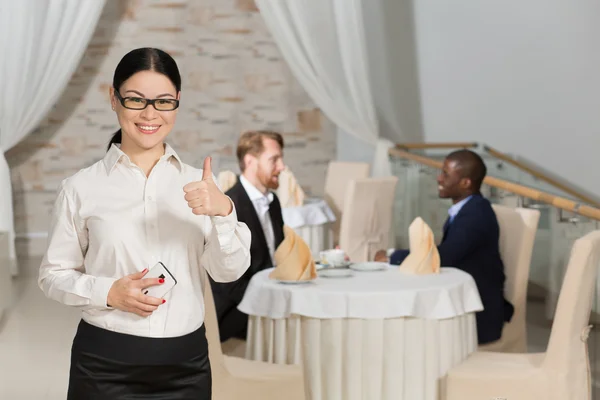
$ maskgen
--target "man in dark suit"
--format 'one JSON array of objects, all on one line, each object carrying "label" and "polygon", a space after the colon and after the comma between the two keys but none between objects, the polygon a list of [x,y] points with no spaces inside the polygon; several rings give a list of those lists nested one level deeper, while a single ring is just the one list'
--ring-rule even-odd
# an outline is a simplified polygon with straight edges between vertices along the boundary
[{"label": "man in dark suit", "polygon": [[[459,150],[448,155],[444,161],[443,168],[437,179],[440,198],[450,198],[453,204],[449,210],[449,216],[444,226],[443,238],[438,248],[442,266],[450,266],[458,268],[472,275],[477,286],[485,310],[476,314],[478,338],[480,344],[490,343],[500,339],[504,323],[510,321],[514,310],[513,306],[504,299],[504,287],[505,279],[504,268],[499,251],[499,225],[494,211],[489,201],[481,195],[480,188],[487,171],[485,164],[479,155],[469,150]],[[401,264],[410,252],[406,250],[395,250],[388,259],[391,264]],[[374,256],[377,261],[387,260],[387,253],[381,250]]]},{"label": "man in dark suit", "polygon": [[268,131],[251,131],[243,134],[238,141],[237,157],[242,174],[235,185],[225,193],[234,201],[239,222],[245,222],[252,234],[251,251],[251,264],[245,274],[237,281],[228,283],[217,283],[211,279],[211,285],[214,295],[221,339],[222,343],[232,337],[246,339],[248,316],[236,308],[241,302],[250,280],[257,272],[274,266],[273,258],[275,250],[284,239],[283,220],[280,203],[276,195],[270,190],[276,190],[279,186],[278,176],[285,168],[283,161],[283,138],[279,133]]}]

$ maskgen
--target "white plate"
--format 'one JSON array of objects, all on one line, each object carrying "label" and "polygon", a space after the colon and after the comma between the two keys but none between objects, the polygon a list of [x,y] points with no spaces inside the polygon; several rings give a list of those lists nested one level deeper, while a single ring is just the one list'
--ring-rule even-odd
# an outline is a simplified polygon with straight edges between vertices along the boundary
[{"label": "white plate", "polygon": [[293,285],[297,285],[306,284],[310,283],[314,281],[314,279],[310,280],[283,280],[275,279],[273,280],[279,283]]},{"label": "white plate", "polygon": [[319,277],[336,278],[343,278],[350,277],[354,276],[354,273],[348,269],[326,268],[328,269],[323,269],[318,272]]},{"label": "white plate", "polygon": [[350,269],[358,271],[377,271],[386,270],[389,266],[389,264],[381,262],[363,262],[361,263],[351,264]]}]

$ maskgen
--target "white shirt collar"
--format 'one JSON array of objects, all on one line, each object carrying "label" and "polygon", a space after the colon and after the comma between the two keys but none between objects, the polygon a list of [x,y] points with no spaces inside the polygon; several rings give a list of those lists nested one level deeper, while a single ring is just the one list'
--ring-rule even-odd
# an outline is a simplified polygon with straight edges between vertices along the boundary
[{"label": "white shirt collar", "polygon": [[275,265],[274,255],[275,249],[274,229],[270,217],[269,210],[271,202],[274,200],[274,196],[272,192],[268,191],[266,195],[256,188],[248,179],[241,175],[240,178],[240,182],[246,192],[252,203],[252,205],[259,219],[267,244],[273,265]]},{"label": "white shirt collar", "polygon": [[[115,166],[121,158],[125,157],[127,161],[131,162],[129,158],[120,148],[121,144],[113,144],[108,151],[104,157],[103,162],[109,175]],[[165,144],[165,154],[161,158],[161,160],[168,160],[172,157],[177,161],[180,172],[183,163],[175,151],[169,144]]]},{"label": "white shirt collar", "polygon": [[267,204],[269,204],[273,201],[274,197],[272,192],[268,191],[266,195],[259,190],[247,179],[242,175],[240,175],[240,182],[244,188],[249,197],[252,202],[263,199],[267,199]]},{"label": "white shirt collar", "polygon": [[465,204],[472,198],[472,195],[471,195],[455,204],[454,204],[449,208],[448,213],[451,221],[452,220],[453,220],[460,211]]}]

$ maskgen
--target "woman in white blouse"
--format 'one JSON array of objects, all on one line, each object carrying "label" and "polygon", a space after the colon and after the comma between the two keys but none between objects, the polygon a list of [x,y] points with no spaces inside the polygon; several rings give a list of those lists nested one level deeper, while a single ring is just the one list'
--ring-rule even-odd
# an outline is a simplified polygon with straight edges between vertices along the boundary
[{"label": "woman in white blouse", "polygon": [[[210,158],[205,159],[203,171],[183,163],[173,149],[164,143],[175,122],[180,97],[181,79],[176,63],[168,54],[158,49],[140,48],[125,55],[116,68],[110,98],[121,128],[114,136],[104,158],[63,181],[55,204],[48,248],[39,271],[39,285],[48,298],[82,309],[82,317],[72,347],[68,399],[211,399],[211,375],[204,325],[203,281],[201,268],[205,268],[215,281],[226,282],[237,280],[250,265],[250,233],[246,225],[238,222],[233,203],[216,185],[211,171]],[[162,262],[178,282],[162,299],[144,295],[144,289],[163,284],[165,279],[143,277],[158,262]]]}]

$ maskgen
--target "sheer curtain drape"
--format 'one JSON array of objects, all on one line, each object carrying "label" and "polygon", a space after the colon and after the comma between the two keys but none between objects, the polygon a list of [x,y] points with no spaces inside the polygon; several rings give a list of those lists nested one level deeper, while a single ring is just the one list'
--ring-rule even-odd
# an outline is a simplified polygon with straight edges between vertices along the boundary
[{"label": "sheer curtain drape", "polygon": [[387,152],[392,143],[388,140],[380,138],[368,69],[364,22],[361,0],[256,0],[257,5],[284,58],[297,79],[320,109],[342,130],[375,147],[375,159],[373,163],[373,176],[386,176],[391,175]]},{"label": "sheer curtain drape", "polygon": [[0,0],[0,81],[2,89],[0,93],[0,231],[10,232],[10,255],[13,275],[17,272],[16,259],[14,244],[14,222],[10,173],[4,153],[17,144],[38,125],[58,99],[76,68],[87,46],[104,6],[105,0],[17,0]]}]

